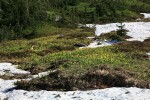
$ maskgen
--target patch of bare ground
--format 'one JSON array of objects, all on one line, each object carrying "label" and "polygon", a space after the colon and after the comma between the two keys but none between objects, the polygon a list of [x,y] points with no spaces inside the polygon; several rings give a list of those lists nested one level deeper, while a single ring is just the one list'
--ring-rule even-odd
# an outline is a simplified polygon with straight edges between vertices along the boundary
[{"label": "patch of bare ground", "polygon": [[20,81],[14,84],[18,85],[17,86],[17,89],[34,90],[42,90],[61,91],[65,91],[80,90],[84,90],[101,89],[111,87],[134,87],[134,86],[142,88],[150,88],[149,82],[138,80],[134,77],[136,77],[136,74],[120,69],[110,69],[109,67],[103,66],[105,67],[98,68],[92,69],[94,70],[89,70],[88,72],[76,75],[71,75],[69,76],[65,75],[65,72],[58,71],[51,73],[47,76],[40,78],[34,79],[30,81]]},{"label": "patch of bare ground", "polygon": [[[111,32],[103,34],[102,34],[99,36],[95,37],[95,39],[101,39],[112,40],[125,41],[127,41],[124,39],[128,39],[131,38],[131,37],[125,34],[123,35],[119,34],[119,31],[117,34],[117,31],[111,31]],[[124,30],[124,32],[128,32],[128,30]]]},{"label": "patch of bare ground", "polygon": [[23,79],[30,78],[32,76],[28,74],[16,74],[10,75],[4,74],[6,75],[1,75],[0,78],[5,79],[3,80],[8,80],[19,79]]},{"label": "patch of bare ground", "polygon": [[136,41],[127,41],[120,43],[116,44],[117,48],[118,48],[117,51],[122,52],[133,52],[137,51],[148,52],[150,51],[150,39],[145,40],[144,42]]},{"label": "patch of bare ground", "polygon": [[150,22],[150,18],[145,18],[147,19],[143,19],[144,22]]},{"label": "patch of bare ground", "polygon": [[146,53],[150,52],[150,39],[146,39],[144,42],[136,41],[127,41],[116,44],[115,45],[117,49],[113,50],[116,52],[122,52],[126,53],[126,56],[133,59],[146,60],[148,60],[148,55]]}]

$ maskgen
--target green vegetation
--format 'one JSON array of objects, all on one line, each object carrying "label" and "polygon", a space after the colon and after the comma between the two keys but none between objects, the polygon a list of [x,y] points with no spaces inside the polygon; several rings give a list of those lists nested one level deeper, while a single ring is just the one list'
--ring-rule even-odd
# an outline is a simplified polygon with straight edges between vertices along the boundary
[{"label": "green vegetation", "polygon": [[35,36],[31,38],[31,37],[28,39],[12,40],[8,41],[4,41],[0,43],[0,57],[1,57],[0,61],[9,61],[13,63],[27,62],[23,59],[27,57],[30,59],[35,56],[42,56],[56,52],[65,51],[75,50],[76,48],[74,45],[78,43],[82,43],[86,45],[88,45],[92,40],[85,38],[88,36],[94,36],[94,29],[84,28],[81,29],[81,28],[72,29],[68,28],[57,28],[52,26],[45,23],[45,24],[42,25],[37,27],[37,30],[36,39]]},{"label": "green vegetation", "polygon": [[30,37],[34,36],[37,32],[36,26],[38,26],[42,24],[40,23],[46,22],[50,23],[52,26],[61,27],[65,27],[76,28],[79,23],[85,24],[86,23],[103,23],[121,21],[129,21],[134,20],[140,17],[143,17],[138,13],[143,12],[150,12],[150,5],[148,1],[144,0],[113,0],[115,1],[109,0],[89,0],[91,1],[83,0],[43,0],[1,0],[0,3],[0,41],[10,39],[14,39]]},{"label": "green vegetation", "polygon": [[[112,22],[135,21],[135,19],[144,17],[138,13],[143,12],[150,13],[150,2],[147,0],[79,0],[0,0],[0,62],[11,62],[14,64],[20,64],[19,68],[30,71],[32,75],[41,72],[51,70],[56,70],[56,72],[51,73],[47,76],[41,78],[37,78],[30,81],[25,81],[17,82],[16,84],[19,89],[21,88],[29,90],[38,90],[42,89],[49,90],[72,90],[81,89],[83,90],[97,88],[103,88],[115,86],[135,86],[139,87],[150,88],[148,84],[150,83],[150,68],[149,70],[150,63],[145,54],[150,51],[150,43],[148,39],[143,42],[136,42],[138,41],[128,42],[123,40],[130,37],[127,37],[126,34],[127,30],[124,29],[122,24],[116,32],[112,32],[108,34],[104,34],[99,37],[94,38],[104,39],[124,41],[120,43],[107,47],[91,49],[88,48],[84,49],[78,49],[79,45],[87,46],[94,39],[89,39],[85,37],[94,36],[94,29],[86,28],[79,28],[78,25],[81,24],[83,25],[87,23],[105,23]],[[17,75],[13,77],[3,76],[1,77],[7,79],[13,79],[14,77],[23,78],[27,76],[17,76]],[[149,19],[145,19],[145,21],[149,21]]]},{"label": "green vegetation", "polygon": [[[74,87],[78,89],[84,89],[82,90],[97,88],[104,88],[114,86],[128,86],[134,86],[146,88],[150,88],[148,85],[150,81],[149,76],[150,78],[150,72],[149,67],[150,65],[149,60],[146,59],[145,53],[149,51],[150,49],[150,43],[145,41],[144,43],[138,42],[128,42],[120,43],[114,46],[100,48],[92,49],[84,49],[72,51],[67,51],[56,53],[51,54],[43,57],[37,57],[33,59],[27,64],[25,64],[25,68],[26,70],[28,64],[28,66],[28,69],[33,70],[32,66],[33,65],[39,70],[49,70],[47,69],[53,70],[57,70],[56,72],[52,73],[48,76],[31,80],[32,81],[24,81],[18,82],[16,83],[19,89],[20,88],[21,88],[29,90],[37,90],[41,89],[52,90],[74,90]],[[140,48],[141,45],[143,45],[143,48]],[[42,69],[38,68],[39,67],[41,67],[42,65]],[[21,84],[26,84],[25,86]],[[95,87],[92,86],[95,84]],[[30,65],[31,67],[32,68],[29,68]]]},{"label": "green vegetation", "polygon": [[[37,90],[43,89],[48,90],[74,90],[74,87],[80,89],[87,90],[85,89],[103,88],[115,86],[133,86],[150,88],[146,85],[150,83],[149,76],[150,76],[149,72],[149,68],[150,64],[145,55],[150,49],[150,43],[148,39],[143,42],[124,42],[117,44],[113,46],[106,47],[93,49],[78,49],[74,44],[82,43],[88,45],[92,40],[85,37],[94,36],[94,29],[86,28],[61,28],[53,26],[48,23],[43,23],[34,28],[37,30],[36,35],[28,38],[24,38],[17,40],[6,40],[0,43],[0,62],[11,62],[15,64],[20,64],[19,68],[30,71],[32,74],[36,74],[40,72],[51,70],[58,70],[55,72],[50,74],[50,76],[46,76],[41,78],[37,78],[30,81],[22,81],[16,83],[18,89]],[[112,32],[108,34],[104,34],[101,38],[108,38],[112,39],[112,36],[117,35],[117,32]],[[2,76],[2,78],[9,79],[13,79],[14,77]],[[93,80],[96,84],[101,84],[93,87]],[[15,77],[22,78],[26,76],[16,76]],[[92,80],[87,80],[94,76]],[[122,38],[126,38],[126,36],[122,36]],[[99,83],[95,80],[99,80]],[[111,81],[105,81],[109,79]],[[25,83],[27,85],[21,85]],[[65,87],[69,85],[71,87]],[[40,87],[44,85],[46,87]]]}]

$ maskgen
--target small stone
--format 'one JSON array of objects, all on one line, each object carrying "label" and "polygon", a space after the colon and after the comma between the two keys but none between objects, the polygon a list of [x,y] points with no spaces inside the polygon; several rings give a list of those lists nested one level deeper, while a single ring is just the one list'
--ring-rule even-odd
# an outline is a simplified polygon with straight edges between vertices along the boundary
[{"label": "small stone", "polygon": [[78,44],[74,44],[74,46],[79,47],[85,47],[86,45],[82,43],[76,43]]}]

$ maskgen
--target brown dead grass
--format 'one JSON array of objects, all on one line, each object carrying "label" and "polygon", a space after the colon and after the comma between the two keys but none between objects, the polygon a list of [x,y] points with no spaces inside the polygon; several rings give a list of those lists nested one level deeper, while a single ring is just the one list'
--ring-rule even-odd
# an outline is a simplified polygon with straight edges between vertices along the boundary
[{"label": "brown dead grass", "polygon": [[78,74],[78,75],[69,76],[65,76],[65,75],[63,72],[59,71],[57,71],[48,75],[48,76],[38,79],[34,79],[30,81],[25,81],[17,82],[16,84],[18,89],[33,90],[54,90],[65,91],[80,90],[84,90],[99,89],[111,87],[129,87],[134,86],[142,88],[150,88],[149,83],[145,81],[142,81],[135,79],[136,75],[137,74],[133,73],[120,69],[111,69],[105,66],[102,67],[98,69],[89,70],[87,73]]},{"label": "brown dead grass", "polygon": [[118,49],[117,50],[117,51],[122,52],[137,52],[135,51],[149,52],[150,50],[150,41],[149,43],[150,40],[148,39],[143,42],[137,41],[129,41],[131,42],[127,41],[123,42],[116,45]]},{"label": "brown dead grass", "polygon": [[19,79],[23,79],[30,78],[32,76],[28,74],[29,75],[25,74],[16,74],[12,76],[8,75],[4,75],[0,76],[0,78],[4,79],[5,80],[10,80]]}]

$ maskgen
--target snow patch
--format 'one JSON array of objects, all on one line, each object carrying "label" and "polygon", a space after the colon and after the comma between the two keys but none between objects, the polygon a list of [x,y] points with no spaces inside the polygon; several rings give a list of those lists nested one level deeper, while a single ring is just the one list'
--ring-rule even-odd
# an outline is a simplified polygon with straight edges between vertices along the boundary
[{"label": "snow patch", "polygon": [[146,13],[139,13],[145,16],[143,17],[145,18],[150,18],[150,14]]},{"label": "snow patch", "polygon": [[[127,35],[133,38],[127,39],[127,41],[139,41],[143,42],[144,40],[149,38],[150,36],[150,30],[149,25],[150,27],[150,22],[126,22],[122,24],[125,25],[125,29],[128,30]],[[96,24],[91,24],[81,25],[83,24],[79,25],[85,27],[95,28],[95,35],[98,36],[102,35],[103,34],[110,33],[112,31],[117,31],[118,29],[117,25],[121,24],[119,23],[111,23],[109,24],[104,24],[100,25]],[[111,41],[100,41],[102,42],[99,46],[98,43],[99,45],[99,41],[93,41],[91,44],[86,47],[80,47],[83,48],[94,48],[98,47],[109,46],[113,44],[115,44],[110,42]],[[150,18],[150,14],[146,13],[140,13],[144,15],[144,18]],[[88,37],[86,38],[93,39],[93,37],[92,37]]]},{"label": "snow patch", "polygon": [[133,87],[131,88],[113,88],[101,89],[86,91],[73,91],[67,92],[49,91],[29,91],[19,90],[15,90],[6,94],[9,98],[9,100],[20,100],[21,97],[24,100],[149,100],[150,98],[150,90],[148,89],[141,89]]},{"label": "snow patch", "polygon": [[147,54],[149,61],[150,59],[150,53],[146,53],[146,56]]},{"label": "snow patch", "polygon": [[[21,80],[17,79],[11,80],[6,80],[0,79],[0,100],[6,99],[7,98],[9,100],[21,100],[19,99],[26,100],[113,100],[111,99],[118,100],[150,100],[150,89],[142,89],[133,87],[129,88],[113,88],[101,89],[85,91],[70,91],[66,92],[54,91],[43,91],[45,90],[37,91],[31,91],[19,90],[15,90],[15,86],[14,83]],[[3,67],[8,66],[4,69],[7,70],[9,70],[15,67],[13,65],[9,63],[0,63],[0,67]],[[23,74],[22,73],[27,72],[25,71],[18,69],[17,68],[15,72]],[[44,73],[39,73],[38,76],[41,76],[46,75],[50,72],[42,72]],[[1,70],[0,74],[2,72]],[[12,72],[14,71],[9,71]],[[36,75],[35,77],[37,77]],[[25,78],[24,80],[26,80]]]},{"label": "snow patch", "polygon": [[[131,37],[133,38],[131,38],[126,40],[131,41],[140,41],[142,42],[146,39],[150,37],[150,30],[149,25],[150,27],[150,22],[126,22],[122,24],[126,25],[125,26],[125,30],[126,29],[130,32],[127,32],[127,35]],[[118,27],[116,26],[120,24],[118,23],[109,23],[111,24],[98,25],[88,24],[85,26],[90,27],[94,27],[94,25],[96,29],[95,34],[96,36],[100,36],[101,34],[105,34],[110,32],[113,31],[117,31]]]},{"label": "snow patch", "polygon": [[30,72],[19,69],[15,68],[18,66],[14,65],[10,64],[12,63],[1,63],[0,66],[0,75],[11,74],[11,75],[14,74],[30,74]]},{"label": "snow patch", "polygon": [[38,78],[39,76],[39,78],[49,75],[49,73],[57,71],[55,70],[51,70],[53,71],[48,71],[39,73],[36,75],[32,75],[32,78]]},{"label": "snow patch", "polygon": [[149,56],[150,56],[150,53],[145,53]]},{"label": "snow patch", "polygon": [[14,83],[18,81],[17,79],[11,80],[6,80],[0,79],[0,92],[4,92],[4,93],[14,88],[15,88],[15,87]]},{"label": "snow patch", "polygon": [[87,46],[86,47],[82,47],[79,49],[86,48],[94,48],[107,46],[111,46],[111,45],[119,42],[117,40],[109,41],[106,40],[102,41],[96,40],[94,41]]},{"label": "snow patch", "polygon": [[96,37],[85,37],[89,39],[94,39]]}]

